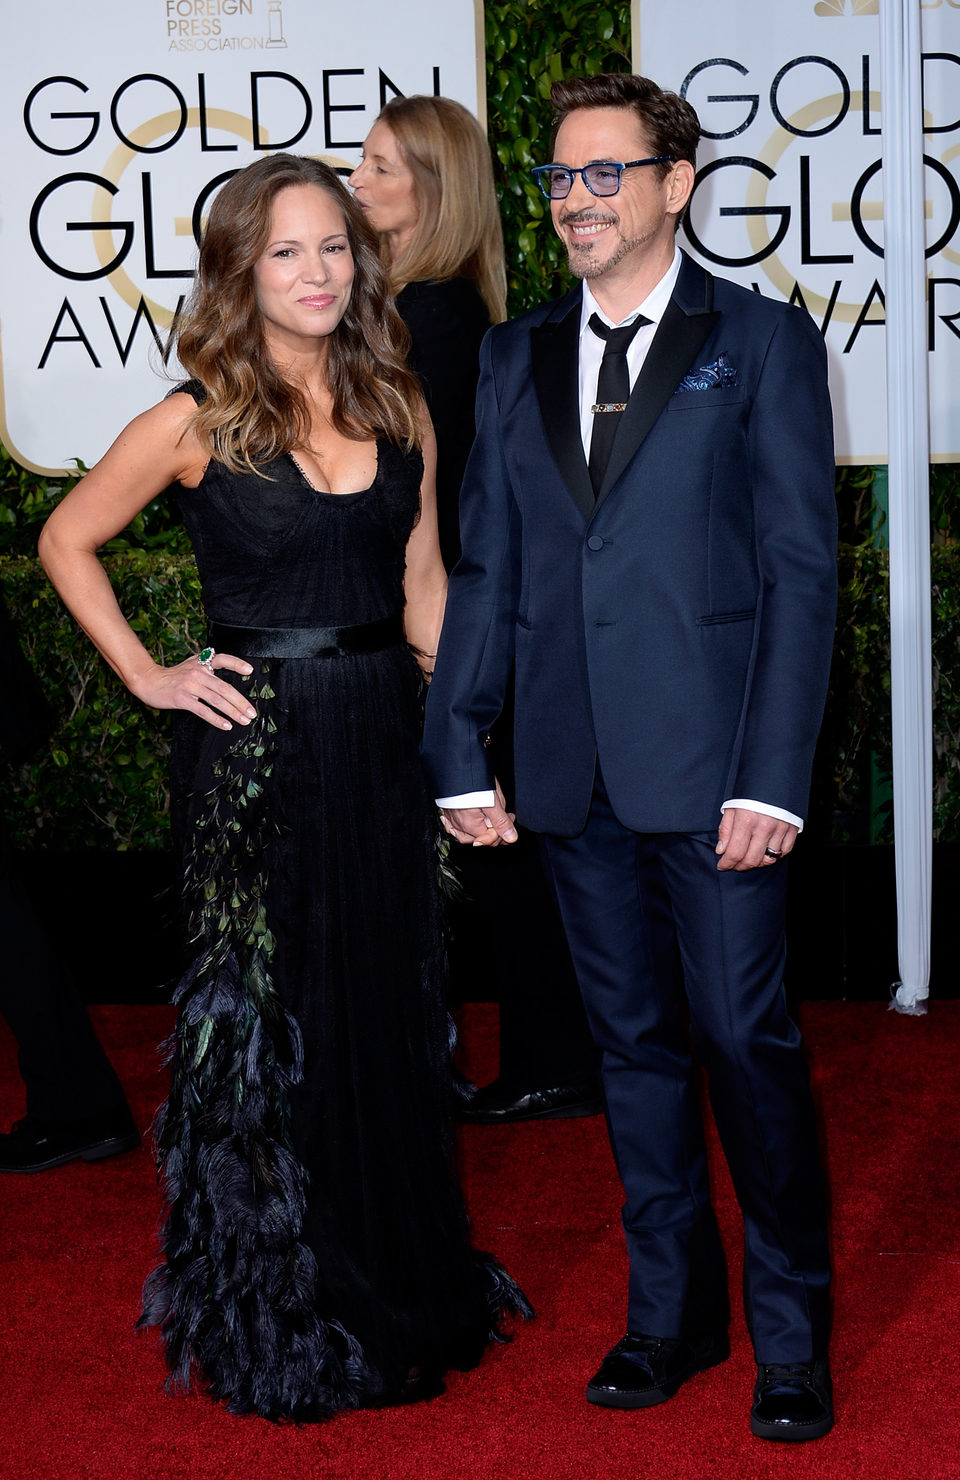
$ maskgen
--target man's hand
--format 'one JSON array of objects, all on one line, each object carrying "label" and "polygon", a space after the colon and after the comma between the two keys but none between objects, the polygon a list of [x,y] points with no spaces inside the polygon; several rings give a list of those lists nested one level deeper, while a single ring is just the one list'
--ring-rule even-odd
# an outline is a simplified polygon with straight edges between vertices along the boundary
[{"label": "man's hand", "polygon": [[517,841],[518,835],[514,826],[515,814],[507,813],[504,808],[504,799],[500,788],[496,785],[496,801],[489,806],[460,809],[441,809],[441,816],[444,828],[455,840],[475,847],[486,846],[492,847]]},{"label": "man's hand", "polygon": [[780,819],[743,808],[729,808],[723,814],[719,829],[716,850],[719,870],[745,870],[773,865],[792,850],[798,834],[798,828]]}]

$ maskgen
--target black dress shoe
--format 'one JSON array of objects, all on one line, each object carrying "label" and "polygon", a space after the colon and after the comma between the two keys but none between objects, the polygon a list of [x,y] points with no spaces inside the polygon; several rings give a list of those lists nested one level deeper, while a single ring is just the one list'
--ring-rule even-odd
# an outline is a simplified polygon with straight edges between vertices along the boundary
[{"label": "black dress shoe", "polygon": [[140,1144],[140,1136],[127,1106],[74,1120],[43,1121],[27,1115],[16,1123],[9,1133],[0,1135],[0,1173],[32,1173],[56,1167],[77,1159],[97,1161],[134,1148]]},{"label": "black dress shoe", "polygon": [[607,1355],[597,1373],[588,1384],[586,1391],[588,1401],[601,1406],[630,1409],[656,1405],[673,1396],[684,1382],[696,1374],[722,1362],[729,1356],[729,1339],[725,1332],[692,1340],[658,1338],[637,1333],[628,1333]]},{"label": "black dress shoe", "polygon": [[823,1359],[804,1364],[768,1364],[759,1366],[750,1421],[752,1434],[768,1439],[792,1442],[811,1440],[825,1436],[833,1426],[832,1386],[827,1361]]},{"label": "black dress shoe", "polygon": [[455,1113],[462,1122],[478,1124],[504,1124],[544,1118],[572,1118],[594,1115],[602,1111],[602,1100],[596,1083],[577,1083],[542,1089],[524,1090],[496,1081],[479,1089],[470,1102],[458,1104]]}]

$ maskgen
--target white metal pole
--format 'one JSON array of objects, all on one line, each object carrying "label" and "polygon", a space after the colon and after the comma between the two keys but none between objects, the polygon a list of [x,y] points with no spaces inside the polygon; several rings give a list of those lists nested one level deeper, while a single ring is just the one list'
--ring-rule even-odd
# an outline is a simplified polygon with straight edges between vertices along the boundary
[{"label": "white metal pole", "polygon": [[929,408],[925,302],[925,235],[921,71],[920,5],[917,0],[880,0],[880,16],[889,487],[889,533],[893,770],[899,969],[893,1004],[902,1013],[924,1012],[929,991],[932,868],[932,690],[929,492]]}]

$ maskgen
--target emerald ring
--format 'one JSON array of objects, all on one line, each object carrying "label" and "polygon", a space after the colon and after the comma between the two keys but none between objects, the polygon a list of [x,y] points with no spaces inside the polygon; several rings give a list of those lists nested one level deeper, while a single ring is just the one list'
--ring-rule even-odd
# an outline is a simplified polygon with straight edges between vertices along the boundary
[{"label": "emerald ring", "polygon": [[212,661],[215,654],[215,649],[209,646],[202,649],[197,656],[197,662],[202,666],[212,673],[214,672]]}]

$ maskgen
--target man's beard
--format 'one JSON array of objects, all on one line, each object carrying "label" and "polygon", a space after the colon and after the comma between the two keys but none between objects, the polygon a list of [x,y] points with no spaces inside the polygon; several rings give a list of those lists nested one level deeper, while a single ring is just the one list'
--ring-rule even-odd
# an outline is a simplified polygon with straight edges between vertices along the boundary
[{"label": "man's beard", "polygon": [[[593,260],[589,242],[579,246],[574,240],[567,248],[569,268],[574,275],[582,279],[589,279],[601,276],[616,266],[644,243],[645,238],[626,239],[620,236],[617,247],[611,255],[600,260]],[[592,216],[585,219],[596,221],[601,218],[619,229],[619,218],[615,217],[599,218]],[[560,225],[566,225],[577,220],[579,212],[561,221]]]}]

